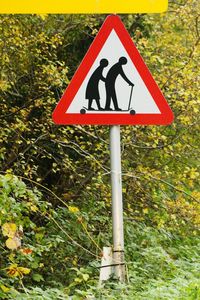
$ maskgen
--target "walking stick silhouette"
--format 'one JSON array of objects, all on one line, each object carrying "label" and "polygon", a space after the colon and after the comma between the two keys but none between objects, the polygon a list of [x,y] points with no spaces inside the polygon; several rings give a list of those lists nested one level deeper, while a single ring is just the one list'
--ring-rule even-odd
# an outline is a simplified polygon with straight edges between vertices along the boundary
[{"label": "walking stick silhouette", "polygon": [[133,86],[131,86],[131,90],[129,102],[128,109],[129,111],[130,109],[131,102],[133,90]]},{"label": "walking stick silhouette", "polygon": [[133,89],[134,85],[132,85],[131,88],[130,99],[129,100],[128,111],[129,111],[131,115],[135,115],[136,113],[136,111],[135,110],[130,108],[132,97]]}]

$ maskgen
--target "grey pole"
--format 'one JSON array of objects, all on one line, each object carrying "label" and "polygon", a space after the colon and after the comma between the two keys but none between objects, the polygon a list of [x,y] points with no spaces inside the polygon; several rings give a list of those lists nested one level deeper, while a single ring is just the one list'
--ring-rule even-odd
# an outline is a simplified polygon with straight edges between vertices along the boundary
[{"label": "grey pole", "polygon": [[123,219],[122,186],[121,163],[121,156],[120,133],[120,126],[111,126],[110,131],[110,146],[111,168],[111,174],[112,196],[112,211],[113,233],[113,262],[115,273],[115,274],[120,281],[123,282],[125,281],[125,276],[124,253],[124,242]]}]

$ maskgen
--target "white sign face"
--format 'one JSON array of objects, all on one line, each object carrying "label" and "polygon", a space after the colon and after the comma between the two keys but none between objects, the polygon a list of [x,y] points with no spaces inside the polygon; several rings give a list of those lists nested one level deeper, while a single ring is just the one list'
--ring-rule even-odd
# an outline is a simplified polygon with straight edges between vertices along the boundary
[{"label": "white sign face", "polygon": [[[127,110],[133,109],[138,114],[160,114],[160,111],[141,77],[117,35],[114,29],[113,29],[99,54],[74,98],[66,113],[80,113],[81,109],[88,108],[89,102],[87,98],[87,88],[91,77],[98,68],[101,61],[106,59],[108,61],[108,65],[103,68],[102,72],[103,78],[107,79],[109,71],[114,65],[119,64],[119,58],[127,58],[127,63],[121,65],[122,68],[125,75],[130,82],[134,84],[133,88],[119,73],[115,80],[114,87],[116,95],[118,107],[121,109],[120,114],[127,114]],[[98,84],[100,108],[106,108],[106,85],[103,80],[99,80]],[[99,110],[95,99],[94,99],[91,106],[92,110],[87,110],[87,114],[107,114],[109,110]],[[115,107],[111,96],[110,107],[109,114],[116,114]]]},{"label": "white sign face", "polygon": [[95,125],[165,125],[170,124],[173,120],[173,114],[162,93],[156,83],[133,42],[129,34],[118,16],[112,15],[107,17],[100,30],[87,52],[66,90],[55,109],[53,113],[53,119],[56,124],[72,124]]}]

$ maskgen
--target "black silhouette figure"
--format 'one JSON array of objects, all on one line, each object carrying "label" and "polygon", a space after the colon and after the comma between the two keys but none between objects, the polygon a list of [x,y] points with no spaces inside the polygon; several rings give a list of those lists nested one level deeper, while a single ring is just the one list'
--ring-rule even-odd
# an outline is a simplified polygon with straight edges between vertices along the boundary
[{"label": "black silhouette figure", "polygon": [[95,110],[92,106],[93,100],[95,100],[99,111],[104,109],[100,106],[100,99],[99,88],[99,84],[100,80],[104,81],[105,83],[106,78],[103,77],[103,70],[107,65],[108,67],[108,60],[106,59],[101,59],[99,67],[94,71],[89,80],[87,85],[86,92],[86,99],[90,100],[89,101],[88,106],[88,110]]},{"label": "black silhouette figure", "polygon": [[132,87],[135,85],[126,77],[126,76],[123,70],[122,65],[123,65],[127,64],[127,60],[125,57],[121,57],[117,63],[112,66],[108,72],[105,82],[106,92],[106,101],[105,110],[111,111],[113,109],[110,107],[111,103],[111,99],[112,99],[114,106],[114,110],[117,111],[122,111],[122,110],[118,105],[115,87],[115,83],[118,76],[119,75],[121,75],[124,80]]}]

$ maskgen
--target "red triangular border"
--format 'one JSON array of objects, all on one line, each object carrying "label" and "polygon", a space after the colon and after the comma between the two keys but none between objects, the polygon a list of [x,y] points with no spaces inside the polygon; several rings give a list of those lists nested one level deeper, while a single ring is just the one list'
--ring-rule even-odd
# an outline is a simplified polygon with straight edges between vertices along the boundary
[{"label": "red triangular border", "polygon": [[[90,47],[80,65],[61,99],[57,105],[53,113],[53,121],[57,124],[68,124],[107,125],[167,125],[173,122],[173,114],[163,95],[160,90],[143,60],[124,25],[118,16],[114,15],[111,15],[107,17],[100,30]],[[161,113],[162,114],[142,114],[130,115],[129,113],[125,114],[115,113],[117,114],[92,114],[66,113],[67,110],[74,98],[102,48],[113,29],[114,29],[120,40],[123,45],[150,93]]]}]

